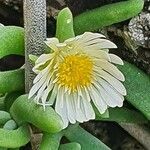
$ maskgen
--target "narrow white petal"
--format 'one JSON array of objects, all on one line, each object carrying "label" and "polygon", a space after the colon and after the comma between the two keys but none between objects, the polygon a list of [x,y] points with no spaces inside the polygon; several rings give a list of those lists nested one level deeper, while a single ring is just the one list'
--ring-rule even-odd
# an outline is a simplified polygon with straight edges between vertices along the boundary
[{"label": "narrow white petal", "polygon": [[70,38],[64,41],[64,43],[69,44],[76,40],[76,37],[72,37],[74,38]]},{"label": "narrow white petal", "polygon": [[46,80],[46,77],[44,76],[38,81],[40,82],[38,82],[32,86],[32,87],[29,92],[29,98],[31,98],[40,88]]},{"label": "narrow white petal", "polygon": [[104,60],[111,61],[111,60],[109,56],[108,52],[101,50],[85,49],[85,53],[86,53],[91,56],[97,59],[103,59]]},{"label": "narrow white petal", "polygon": [[36,60],[35,64],[44,63],[45,63],[49,60],[53,58],[54,55],[52,54],[43,54]]},{"label": "narrow white petal", "polygon": [[66,40],[65,43],[66,43],[72,47],[73,48],[77,50],[78,49],[83,49],[84,45],[83,47],[84,44],[90,42],[88,41],[94,40],[100,38],[105,38],[105,36],[101,34],[98,33],[86,32],[84,34],[77,36],[76,37],[72,39],[72,37],[70,40]]},{"label": "narrow white petal", "polygon": [[[57,96],[56,100],[55,109],[58,114],[59,114],[62,119],[63,123],[63,128],[66,128],[68,125],[69,121],[67,115],[67,109],[66,104],[67,106],[66,101],[66,99],[65,101],[63,94],[62,96],[60,91],[59,90]],[[63,108],[62,106],[63,103]]]},{"label": "narrow white petal", "polygon": [[63,47],[64,47],[68,44],[64,43],[59,43],[55,45],[60,48]]},{"label": "narrow white petal", "polygon": [[37,97],[39,100],[44,93],[45,87],[46,89],[46,82],[44,82],[42,86],[40,88],[37,93]]},{"label": "narrow white petal", "polygon": [[[78,107],[78,111],[82,114],[83,114],[82,118],[83,116],[83,120],[81,120],[81,122],[88,121],[88,118],[87,118],[85,109],[82,101],[83,101],[82,97],[80,95],[78,98],[78,102],[80,106]],[[77,118],[79,118],[78,116]],[[80,115],[80,114],[79,113],[79,115]],[[80,122],[80,121],[79,120],[79,122]]]},{"label": "narrow white petal", "polygon": [[99,77],[104,79],[116,89],[120,94],[125,95],[126,95],[126,90],[123,84],[118,80],[112,76],[108,73],[102,70],[98,72],[100,73],[96,75],[100,76]]},{"label": "narrow white petal", "polygon": [[101,34],[98,33],[86,32],[85,33],[81,35],[76,39],[81,43],[85,43],[92,40],[100,38],[105,38],[105,36]]},{"label": "narrow white petal", "polygon": [[90,88],[90,95],[94,104],[100,113],[101,114],[102,114],[106,111],[107,107],[106,103],[104,101],[100,93],[102,92],[98,91],[94,86]]},{"label": "narrow white petal", "polygon": [[121,71],[114,65],[109,62],[108,62],[104,60],[99,60],[101,59],[97,60],[96,59],[95,64],[100,67],[104,70],[108,72],[113,75],[113,76],[119,80],[124,81],[125,81],[125,78]]},{"label": "narrow white petal", "polygon": [[109,54],[110,59],[110,63],[111,62],[115,64],[123,65],[124,64],[121,58],[114,54]]},{"label": "narrow white petal", "polygon": [[109,95],[110,98],[111,96],[111,103],[110,101],[108,105],[112,107],[117,107],[115,106],[122,107],[124,98],[123,97],[120,93],[119,93],[108,83],[102,79],[101,82],[99,79],[99,83],[95,84],[97,87],[98,89],[100,87],[104,89],[105,90],[107,95]]},{"label": "narrow white petal", "polygon": [[[101,49],[117,48],[117,46],[113,42],[110,41],[105,39],[100,39],[98,43],[95,43],[93,42],[93,44],[90,43],[90,44],[87,43],[87,45],[83,44],[85,46],[90,48],[93,48],[96,47]],[[94,41],[94,40],[93,41]]]},{"label": "narrow white petal", "polygon": [[38,82],[40,81],[38,80],[40,80],[49,74],[49,66],[46,67],[46,68],[40,71],[33,81],[33,85],[34,84]]},{"label": "narrow white petal", "polygon": [[101,90],[101,95],[103,99],[104,99],[106,104],[111,107],[116,107],[116,105],[112,99],[114,99],[102,88],[104,87],[98,86],[95,84],[96,86],[99,90],[100,92]]},{"label": "narrow white petal", "polygon": [[74,102],[75,105],[73,106],[75,106],[76,118],[77,121],[81,123],[84,123],[82,122],[87,120],[86,119],[85,115],[82,111],[80,107],[80,96],[79,96],[76,94],[74,94],[74,100],[73,98]]},{"label": "narrow white petal", "polygon": [[88,92],[86,88],[87,87],[83,87],[81,90],[81,96],[85,99],[90,102],[91,100]]},{"label": "narrow white petal", "polygon": [[59,41],[57,38],[47,38],[47,41],[45,41],[46,45],[50,47],[51,49],[55,51],[56,50],[58,49],[56,45],[57,43],[58,45]]},{"label": "narrow white petal", "polygon": [[70,123],[74,124],[76,122],[75,113],[73,106],[73,98],[70,94],[69,96],[68,93],[65,93],[64,96],[66,97],[64,97],[66,100],[67,114],[68,118],[70,122]]},{"label": "narrow white petal", "polygon": [[56,98],[58,90],[58,87],[55,85],[53,89],[49,99],[48,102],[51,104],[53,104]]},{"label": "narrow white petal", "polygon": [[119,101],[123,102],[124,100],[124,96],[119,93],[113,86],[106,81],[102,79],[100,80],[102,81],[98,81],[100,85],[101,84],[105,90],[109,93],[111,93],[109,94],[117,100],[115,101]]},{"label": "narrow white petal", "polygon": [[81,105],[82,111],[83,109],[87,120],[95,119],[95,113],[92,107],[90,102],[85,99],[84,98],[82,95]]},{"label": "narrow white petal", "polygon": [[[41,95],[41,99],[43,103],[46,102],[47,98],[53,87],[53,84],[50,84],[44,92],[42,96]],[[50,104],[51,104],[51,103],[50,102]]]}]

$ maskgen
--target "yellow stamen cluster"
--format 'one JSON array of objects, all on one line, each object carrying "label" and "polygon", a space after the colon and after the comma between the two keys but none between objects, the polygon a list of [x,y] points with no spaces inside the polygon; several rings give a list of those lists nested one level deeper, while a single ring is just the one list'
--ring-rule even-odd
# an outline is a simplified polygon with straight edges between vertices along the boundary
[{"label": "yellow stamen cluster", "polygon": [[91,59],[87,56],[83,55],[72,55],[65,57],[65,59],[60,64],[58,67],[58,84],[59,84],[68,88],[73,92],[74,91],[76,91],[78,86],[83,87],[81,86],[86,86],[90,84],[92,79],[92,75],[93,63]]}]

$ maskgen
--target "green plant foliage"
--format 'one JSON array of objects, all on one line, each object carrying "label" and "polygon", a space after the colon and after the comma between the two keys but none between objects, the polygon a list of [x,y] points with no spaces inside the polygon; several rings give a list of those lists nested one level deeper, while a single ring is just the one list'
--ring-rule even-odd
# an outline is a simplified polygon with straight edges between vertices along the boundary
[{"label": "green plant foliage", "polygon": [[58,150],[60,143],[60,141],[62,137],[61,131],[60,133],[53,134],[47,133],[43,133],[42,141],[40,145],[39,150]]},{"label": "green plant foliage", "polygon": [[71,143],[69,143],[60,145],[60,146],[59,150],[81,150],[81,145],[79,143],[73,142]]},{"label": "green plant foliage", "polygon": [[30,134],[28,126],[24,125],[18,128],[19,129],[14,130],[0,129],[0,147],[13,148],[17,148],[22,146],[26,144],[30,141]]},{"label": "green plant foliage", "polygon": [[104,150],[110,150],[110,148],[108,147],[103,143],[95,137],[80,127],[81,126],[75,125],[73,125],[69,127],[65,130],[64,135],[72,142],[76,142],[80,144],[82,148],[82,150],[101,150],[99,149]]},{"label": "green plant foliage", "polygon": [[4,100],[4,104],[5,110],[9,112],[9,110],[14,101],[22,94],[24,93],[22,92],[11,92],[13,93],[9,93],[5,96]]},{"label": "green plant foliage", "polygon": [[59,40],[61,42],[65,41],[67,39],[71,38],[75,36],[73,26],[73,17],[71,12],[69,8],[64,8],[66,9],[61,10],[59,14],[58,13],[57,22],[56,36]]},{"label": "green plant foliage", "polygon": [[7,121],[11,119],[11,117],[9,113],[5,111],[0,111],[0,125],[2,125],[6,123]]},{"label": "green plant foliage", "polygon": [[0,97],[0,110],[4,110],[5,109],[4,102],[5,96],[1,96],[3,97]]},{"label": "green plant foliage", "polygon": [[109,108],[109,117],[107,118],[102,117],[101,114],[100,115],[98,111],[96,111],[96,120],[111,121],[113,121],[119,123],[140,123],[140,124],[144,123],[148,123],[148,121],[146,117],[142,114],[141,113],[134,110],[131,110],[127,108],[121,107],[123,108]]},{"label": "green plant foliage", "polygon": [[150,120],[150,77],[147,75],[142,71],[133,65],[127,62],[124,62],[124,66],[119,66],[120,70],[122,71],[125,76],[125,83],[124,83],[127,90],[127,94],[126,99],[134,106],[139,110]]},{"label": "green plant foliage", "polygon": [[76,35],[81,34],[87,31],[92,31],[97,30],[104,27],[126,20],[138,14],[142,9],[144,4],[144,0],[127,0],[125,1],[116,3],[103,6],[104,7],[97,8],[83,13],[79,15],[74,18],[74,28]]},{"label": "green plant foliage", "polygon": [[23,95],[19,97],[18,97],[16,101],[13,104],[10,109],[10,112],[15,121],[20,125],[20,124],[24,124],[24,123],[28,122],[34,125],[43,131],[50,133],[53,133],[58,132],[63,129],[63,124],[61,119],[57,113],[50,107],[46,107],[45,111],[43,110],[43,106],[40,106],[35,103],[33,99],[28,99],[28,95]]},{"label": "green plant foliage", "polygon": [[9,130],[13,130],[17,128],[17,125],[15,121],[11,119],[12,120],[7,121],[3,127],[5,129]]},{"label": "green plant foliage", "polygon": [[[98,139],[86,131],[78,125],[71,125],[66,129],[60,132],[63,127],[63,123],[60,117],[54,110],[52,107],[47,107],[43,111],[43,107],[36,104],[33,99],[28,99],[28,95],[24,95],[20,96],[21,93],[17,91],[24,91],[24,87],[25,85],[24,80],[25,78],[24,73],[24,69],[18,69],[16,70],[0,72],[0,93],[7,94],[4,100],[4,106],[8,112],[10,107],[10,114],[5,111],[0,111],[0,125],[4,127],[0,129],[0,149],[7,150],[7,148],[13,148],[20,149],[18,148],[26,144],[30,141],[30,134],[28,126],[25,124],[30,123],[45,132],[44,133],[40,146],[40,150],[100,150],[110,150],[110,148],[108,147]],[[134,110],[130,110],[127,108],[109,108],[109,111],[102,115],[96,111],[96,120],[113,121],[120,123],[147,123],[147,119],[150,119],[150,105],[149,101],[150,95],[150,78],[140,70],[129,63],[125,62],[125,65],[120,67],[120,69],[124,74],[126,78],[125,84],[128,94],[126,98],[130,103],[142,112],[147,118],[145,118],[142,114]],[[76,34],[80,34],[86,31],[91,31],[96,30],[101,28],[130,18],[140,12],[143,7],[144,0],[130,0],[121,2],[104,6],[96,9],[85,12],[74,18],[74,26]],[[0,58],[11,54],[24,55],[24,29],[20,27],[10,26],[0,26]],[[64,8],[59,14],[57,20],[57,24],[56,37],[62,42],[67,39],[75,36],[73,26],[73,19],[71,11],[67,8]],[[64,144],[60,145],[61,136],[65,136],[71,143]],[[30,56],[30,58],[33,62],[38,58],[35,56]],[[11,119],[11,115],[12,117],[14,120]],[[17,124],[19,126],[17,129]],[[2,108],[4,108],[2,104]]]},{"label": "green plant foliage", "polygon": [[24,69],[16,69],[18,70],[14,70],[8,71],[0,72],[0,93],[8,93],[16,91],[24,91],[25,82],[24,79],[25,81]]},{"label": "green plant foliage", "polygon": [[11,54],[24,55],[24,29],[20,27],[14,26],[2,26],[4,27],[0,27],[0,58],[2,58],[3,57]]}]

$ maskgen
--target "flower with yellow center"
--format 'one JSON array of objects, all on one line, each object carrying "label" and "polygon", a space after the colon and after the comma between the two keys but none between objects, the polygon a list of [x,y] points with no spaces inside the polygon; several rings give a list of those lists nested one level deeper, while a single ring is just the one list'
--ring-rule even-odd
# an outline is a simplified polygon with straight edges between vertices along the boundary
[{"label": "flower with yellow center", "polygon": [[121,81],[124,81],[125,79],[123,75],[117,68],[114,64],[118,64],[123,65],[123,61],[117,56],[109,53],[109,48],[116,48],[116,45],[108,40],[103,35],[96,33],[87,32],[82,35],[67,40],[63,43],[59,43],[58,38],[53,38],[47,39],[46,43],[51,49],[51,54],[44,54],[39,57],[35,63],[33,70],[37,75],[32,83],[34,84],[29,93],[29,98],[34,96],[34,100],[45,108],[46,106],[54,104],[56,112],[60,115],[64,123],[64,128],[67,127],[69,122],[73,124],[77,122],[75,121],[82,122],[87,121],[95,118],[95,113],[91,103],[93,103],[101,114],[105,112],[108,107],[120,107],[123,105],[124,95],[126,95],[126,90]]}]

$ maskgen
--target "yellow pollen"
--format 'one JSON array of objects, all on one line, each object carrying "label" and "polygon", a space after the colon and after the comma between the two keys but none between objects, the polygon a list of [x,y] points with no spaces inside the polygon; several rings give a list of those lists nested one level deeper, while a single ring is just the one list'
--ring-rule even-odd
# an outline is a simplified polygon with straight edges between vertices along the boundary
[{"label": "yellow pollen", "polygon": [[72,55],[65,57],[65,58],[62,63],[58,66],[58,84],[59,84],[66,87],[73,92],[74,91],[76,91],[78,86],[82,87],[83,86],[87,86],[91,83],[92,77],[93,62],[92,61],[88,56],[82,55]]}]

